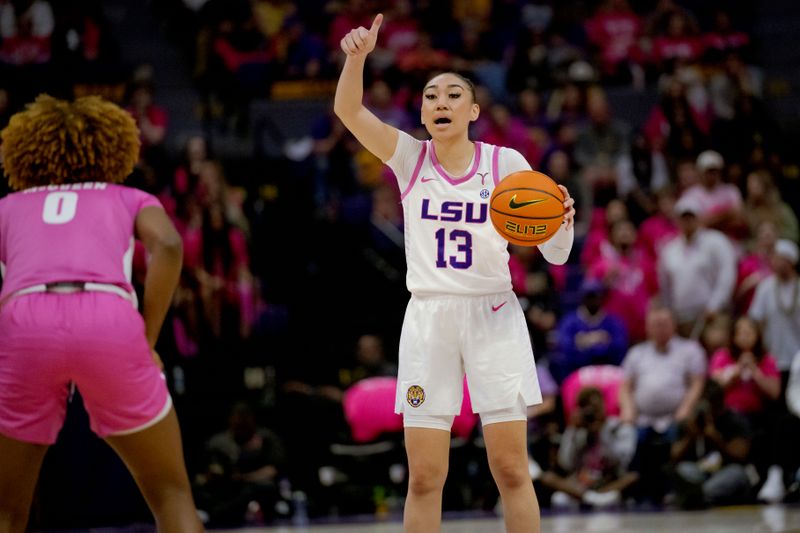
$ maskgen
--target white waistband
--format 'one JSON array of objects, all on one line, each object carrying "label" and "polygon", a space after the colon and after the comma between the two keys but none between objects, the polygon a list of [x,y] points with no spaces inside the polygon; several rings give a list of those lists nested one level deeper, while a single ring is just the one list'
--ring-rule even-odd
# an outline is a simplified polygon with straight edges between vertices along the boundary
[{"label": "white waistband", "polygon": [[18,296],[35,293],[49,292],[58,293],[91,292],[105,292],[115,294],[131,302],[136,306],[136,299],[134,295],[118,285],[103,283],[85,282],[72,284],[67,282],[63,284],[41,284],[35,285],[21,289],[9,295],[7,300]]}]

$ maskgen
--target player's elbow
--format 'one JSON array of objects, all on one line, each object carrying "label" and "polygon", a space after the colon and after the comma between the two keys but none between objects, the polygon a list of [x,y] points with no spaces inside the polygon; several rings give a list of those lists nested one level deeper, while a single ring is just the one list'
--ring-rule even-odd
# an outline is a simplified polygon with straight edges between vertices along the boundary
[{"label": "player's elbow", "polygon": [[335,99],[335,100],[333,109],[334,113],[343,123],[347,123],[350,118],[355,114],[355,107],[351,105],[339,98]]},{"label": "player's elbow", "polygon": [[570,250],[566,249],[551,248],[543,250],[543,255],[547,261],[551,264],[556,265],[563,265],[567,263],[569,256]]},{"label": "player's elbow", "polygon": [[174,258],[176,257],[182,259],[183,255],[183,242],[180,235],[177,231],[172,232],[168,232],[158,237],[154,243],[154,252],[157,251],[166,256]]}]

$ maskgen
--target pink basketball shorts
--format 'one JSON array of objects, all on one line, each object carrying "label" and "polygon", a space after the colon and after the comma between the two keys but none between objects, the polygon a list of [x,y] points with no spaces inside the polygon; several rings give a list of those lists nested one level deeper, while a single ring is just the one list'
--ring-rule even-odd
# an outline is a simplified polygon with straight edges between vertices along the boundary
[{"label": "pink basketball shorts", "polygon": [[0,311],[0,433],[10,438],[31,443],[53,444],[63,424],[72,382],[76,385],[82,396],[94,432],[101,437],[129,434],[149,427],[166,417],[172,405],[163,374],[153,361],[144,333],[144,320],[130,302],[116,295],[102,292],[36,293],[10,298]]}]

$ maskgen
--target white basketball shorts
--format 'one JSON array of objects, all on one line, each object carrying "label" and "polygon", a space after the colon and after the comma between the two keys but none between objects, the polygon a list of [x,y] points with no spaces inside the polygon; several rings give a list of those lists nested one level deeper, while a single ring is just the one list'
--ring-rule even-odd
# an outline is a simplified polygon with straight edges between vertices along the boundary
[{"label": "white basketball shorts", "polygon": [[529,334],[523,312],[514,292],[505,293],[477,296],[426,296],[412,295],[406,311],[400,342],[398,386],[395,405],[395,413],[410,412],[428,415],[455,415],[460,412],[463,392],[463,379],[466,372],[473,413],[482,413],[516,406],[521,395],[526,405],[535,405],[542,401]]}]

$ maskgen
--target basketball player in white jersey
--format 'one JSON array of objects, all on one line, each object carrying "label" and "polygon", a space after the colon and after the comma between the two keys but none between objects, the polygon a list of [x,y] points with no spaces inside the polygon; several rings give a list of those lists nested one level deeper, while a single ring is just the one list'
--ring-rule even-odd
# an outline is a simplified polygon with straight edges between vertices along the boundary
[{"label": "basketball player in white jersey", "polygon": [[[440,529],[442,488],[447,474],[451,424],[461,405],[463,376],[466,371],[473,408],[481,416],[490,468],[501,495],[507,532],[540,531],[539,509],[527,466],[526,431],[526,406],[542,402],[524,314],[511,289],[506,241],[494,230],[489,218],[488,202],[495,185],[507,174],[531,167],[516,150],[469,141],[468,126],[479,114],[471,81],[449,72],[432,78],[424,88],[421,118],[432,139],[422,142],[382,122],[362,104],[364,63],[375,44],[383,17],[379,13],[369,30],[362,27],[353,30],[340,41],[346,60],[337,87],[334,109],[337,115],[363,145],[395,171],[401,191],[405,218],[405,236],[408,271],[407,282],[411,295],[401,337],[396,411],[403,413],[410,478],[404,518],[405,531],[427,533]],[[564,187],[564,225],[540,249],[549,262],[562,265],[567,259],[573,243],[574,202]]]}]

